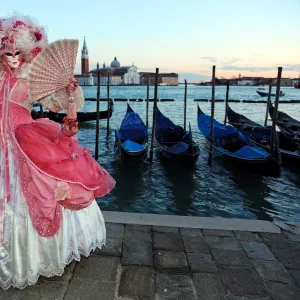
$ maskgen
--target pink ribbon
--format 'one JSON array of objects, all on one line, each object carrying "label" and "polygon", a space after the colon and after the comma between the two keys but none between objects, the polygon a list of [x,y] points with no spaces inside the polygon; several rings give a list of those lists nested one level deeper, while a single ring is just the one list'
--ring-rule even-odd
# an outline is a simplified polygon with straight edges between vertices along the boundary
[{"label": "pink ribbon", "polygon": [[10,199],[10,175],[9,164],[8,141],[8,136],[10,132],[10,127],[8,113],[8,104],[10,92],[10,84],[11,76],[10,72],[5,72],[4,78],[0,79],[2,82],[0,88],[0,113],[1,119],[0,123],[1,147],[4,150],[5,164],[3,171],[1,175],[4,180],[4,193],[1,198],[0,208],[1,212],[1,236],[0,238],[2,244],[4,235],[4,224],[5,208],[6,204]]}]

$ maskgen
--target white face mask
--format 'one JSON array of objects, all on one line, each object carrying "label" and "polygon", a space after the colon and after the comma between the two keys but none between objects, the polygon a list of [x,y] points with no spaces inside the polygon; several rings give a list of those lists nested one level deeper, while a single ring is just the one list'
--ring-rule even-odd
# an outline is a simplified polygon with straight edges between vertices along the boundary
[{"label": "white face mask", "polygon": [[10,68],[14,68],[15,69],[19,67],[22,61],[22,59],[20,51],[16,50],[18,51],[12,52],[6,52],[5,54],[5,58]]}]

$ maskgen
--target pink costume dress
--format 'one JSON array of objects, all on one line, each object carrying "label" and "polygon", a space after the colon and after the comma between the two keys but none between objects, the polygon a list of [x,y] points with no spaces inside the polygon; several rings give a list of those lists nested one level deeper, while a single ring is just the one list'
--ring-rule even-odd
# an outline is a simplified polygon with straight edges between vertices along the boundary
[{"label": "pink costume dress", "polygon": [[[48,277],[62,274],[66,265],[73,260],[79,261],[81,255],[87,256],[98,247],[100,248],[105,244],[106,234],[105,226],[102,214],[94,198],[106,195],[114,187],[115,182],[110,176],[92,157],[89,150],[80,146],[76,136],[68,137],[62,133],[61,125],[45,118],[34,121],[30,114],[32,106],[28,99],[26,77],[27,68],[25,64],[15,75],[8,76],[4,71],[0,76],[0,115],[2,115],[6,103],[8,112],[6,122],[1,121],[0,174],[5,171],[6,176],[0,176],[0,195],[3,199],[3,186],[9,184],[5,207],[1,206],[3,240],[0,246],[0,286],[4,289],[11,287],[23,288],[36,283],[40,275]],[[83,97],[79,87],[75,97]],[[5,126],[7,135],[2,131]],[[54,100],[56,95],[51,95]]]}]

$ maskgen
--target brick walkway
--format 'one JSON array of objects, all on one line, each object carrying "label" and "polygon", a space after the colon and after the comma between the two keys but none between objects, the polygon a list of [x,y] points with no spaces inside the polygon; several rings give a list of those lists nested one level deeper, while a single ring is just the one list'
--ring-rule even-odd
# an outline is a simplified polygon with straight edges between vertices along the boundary
[{"label": "brick walkway", "polygon": [[84,258],[78,263],[74,262],[67,267],[62,277],[46,278],[41,278],[37,284],[22,291],[12,289],[8,291],[0,291],[0,299],[27,300],[61,299],[72,300],[80,299],[87,300],[117,300],[121,299],[148,300],[252,300],[270,299],[275,300],[300,300],[300,236],[284,231],[280,234],[268,233],[255,233],[239,231],[210,230],[132,225],[127,225],[107,223],[107,247],[92,254],[88,259]]}]

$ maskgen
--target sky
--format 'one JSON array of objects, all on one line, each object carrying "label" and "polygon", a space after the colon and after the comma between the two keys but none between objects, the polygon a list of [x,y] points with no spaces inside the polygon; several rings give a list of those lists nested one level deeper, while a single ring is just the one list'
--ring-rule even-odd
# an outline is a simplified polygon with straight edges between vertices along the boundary
[{"label": "sky", "polygon": [[212,66],[216,65],[216,76],[228,78],[243,76],[277,77],[277,67],[283,66],[283,77],[299,78],[300,68],[300,0],[254,0],[250,1],[236,0],[216,0],[212,1],[202,0],[151,0],[147,1],[135,0],[93,1],[64,0],[36,1],[15,0],[11,1],[1,1],[0,17],[8,17],[16,12],[36,18],[40,24],[46,27],[49,41],[66,38],[77,38],[80,42],[75,73],[80,73],[80,53],[85,35],[89,53],[90,69],[95,68],[97,63],[109,65],[116,55],[121,65],[136,65],[139,71],[154,71],[157,66],[160,72],[174,72],[179,74],[179,81],[197,82],[211,78]]}]

